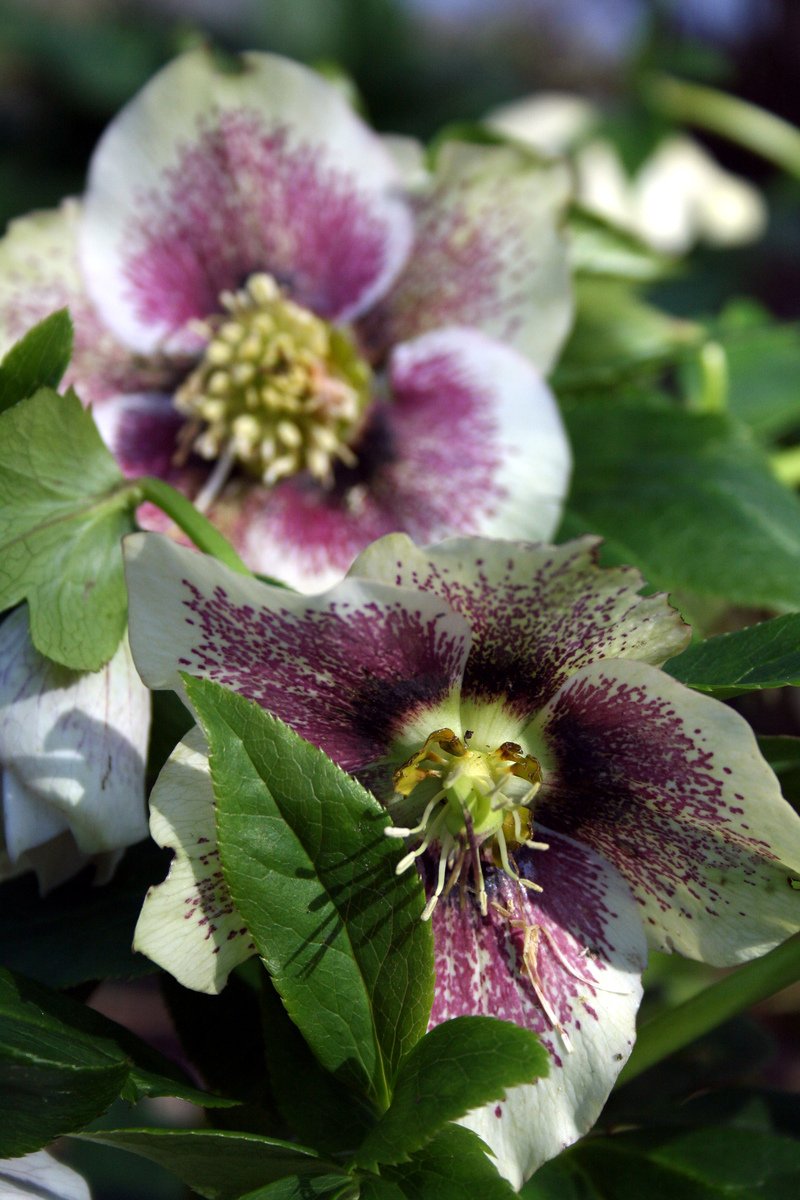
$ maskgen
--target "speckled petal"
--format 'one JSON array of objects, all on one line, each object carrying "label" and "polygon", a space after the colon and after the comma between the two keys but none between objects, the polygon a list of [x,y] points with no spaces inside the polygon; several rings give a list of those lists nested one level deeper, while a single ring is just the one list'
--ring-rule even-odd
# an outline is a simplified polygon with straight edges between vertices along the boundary
[{"label": "speckled petal", "polygon": [[132,844],[146,835],[144,803],[144,769],[150,718],[150,697],[135,671],[126,639],[103,669],[88,674],[68,670],[39,655],[29,639],[27,608],[21,606],[0,625],[0,762],[6,775],[4,812],[6,845],[13,859],[69,828],[83,854],[94,854]]},{"label": "speckled petal", "polygon": [[470,638],[465,622],[434,597],[354,579],[320,595],[305,597],[237,575],[214,560],[185,549],[156,534],[136,534],[126,539],[132,650],[143,679],[153,688],[180,688],[179,672],[210,678],[245,695],[289,723],[298,733],[322,748],[344,769],[354,771],[381,758],[390,742],[409,736],[415,749],[431,730],[458,720],[458,689]]},{"label": "speckled petal", "polygon": [[463,906],[455,893],[433,911],[437,981],[431,1023],[466,1014],[491,1015],[535,1030],[550,1053],[550,1076],[535,1083],[510,1089],[506,1100],[477,1110],[462,1121],[481,1136],[496,1154],[499,1169],[517,1187],[543,1163],[586,1132],[593,1125],[632,1047],[646,953],[644,936],[634,900],[615,870],[586,847],[536,827],[550,848],[517,858],[522,874],[543,886],[541,895],[525,891],[502,872],[488,867],[489,916],[482,918],[471,899]]},{"label": "speckled petal", "polygon": [[159,73],[107,129],[93,157],[81,236],[82,261],[89,291],[120,339],[146,354],[158,348],[192,349],[198,342],[185,323],[220,311],[220,292],[239,287],[252,272],[270,272],[295,299],[324,317],[344,319],[362,311],[388,287],[408,254],[412,218],[399,192],[399,175],[376,135],[357,117],[339,91],[309,69],[269,54],[242,54],[236,70],[222,70],[204,50],[185,54]]},{"label": "speckled petal", "polygon": [[789,881],[800,872],[800,818],[782,798],[775,775],[761,757],[751,727],[728,706],[690,690],[646,664],[623,661],[589,664],[565,683],[536,724],[545,756],[545,782],[536,807],[541,820],[584,841],[617,866],[634,892],[652,944],[718,965],[729,965],[758,956],[800,928],[800,897]]},{"label": "speckled petal", "polygon": [[11,222],[4,238],[0,242],[0,356],[35,324],[58,309],[68,306],[74,326],[74,352],[64,383],[74,385],[85,403],[98,403],[119,392],[141,388],[148,377],[162,375],[163,371],[135,362],[130,352],[115,339],[88,298],[81,276],[77,259],[78,202],[69,200],[57,210],[38,212]]},{"label": "speckled petal", "polygon": [[207,748],[201,731],[195,726],[178,745],[160,773],[150,797],[150,833],[157,844],[175,851],[166,881],[149,889],[136,928],[133,946],[175,977],[183,986],[200,992],[217,993],[223,988],[232,969],[257,952],[243,921],[235,907],[221,871],[216,833],[213,789],[208,765]]},{"label": "speckled petal", "polygon": [[435,177],[427,191],[413,197],[417,234],[409,261],[392,290],[365,323],[366,337],[378,350],[435,328],[450,325],[473,326],[523,352],[544,372],[552,366],[570,327],[573,312],[566,244],[559,229],[567,193],[566,172],[559,166],[540,164],[524,151],[510,146],[479,146],[450,142],[440,149]]},{"label": "speckled petal", "polygon": [[[168,395],[156,393],[132,393],[114,397],[94,411],[95,422],[104,441],[114,455],[121,470],[128,478],[149,475],[161,478],[194,500],[209,477],[210,465],[194,455],[186,456],[180,452],[179,434],[185,420],[177,411]],[[186,540],[168,516],[155,505],[148,503],[137,508],[137,523],[144,529],[167,533],[188,545]],[[226,510],[221,504],[219,511],[220,518]],[[216,524],[226,524],[221,518]]]},{"label": "speckled petal", "polygon": [[84,1179],[75,1171],[61,1162],[45,1151],[39,1151],[22,1157],[0,1160],[0,1197],[4,1200],[91,1200],[90,1190]]},{"label": "speckled petal", "polygon": [[557,547],[483,539],[452,539],[422,550],[400,535],[393,535],[365,549],[349,573],[434,593],[465,618],[472,631],[473,643],[464,678],[464,720],[470,728],[477,722],[488,738],[487,715],[490,703],[499,699],[503,708],[498,729],[502,740],[514,737],[568,676],[590,661],[622,657],[660,663],[685,648],[690,632],[662,595],[643,598],[637,594],[644,581],[634,568],[600,568],[596,561],[597,540],[586,537]]},{"label": "speckled petal", "polygon": [[340,580],[360,550],[383,534],[401,530],[423,545],[454,532],[548,537],[558,522],[570,472],[570,451],[554,398],[540,376],[521,355],[473,330],[453,329],[430,333],[396,348],[390,364],[391,403],[374,406],[371,423],[357,451],[359,462],[355,469],[341,468],[331,490],[304,479],[290,480],[269,492],[256,488],[242,513],[240,546],[247,562],[304,590],[316,590]]}]

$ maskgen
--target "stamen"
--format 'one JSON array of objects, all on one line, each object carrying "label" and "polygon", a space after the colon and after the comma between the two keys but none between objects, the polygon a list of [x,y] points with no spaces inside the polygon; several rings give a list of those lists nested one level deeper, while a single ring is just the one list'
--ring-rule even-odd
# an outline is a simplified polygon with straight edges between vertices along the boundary
[{"label": "stamen", "polygon": [[202,488],[193,501],[195,508],[201,513],[205,513],[215,501],[226,484],[235,461],[235,455],[231,442],[218,459],[214,468]]},{"label": "stamen", "polygon": [[396,826],[390,826],[385,829],[385,835],[391,837],[403,837],[415,835],[424,831],[434,807],[444,798],[446,794],[444,790],[440,790],[431,800],[424,810],[421,820],[417,826],[410,828],[404,828]]},{"label": "stamen", "polygon": [[269,485],[304,470],[326,485],[332,483],[335,463],[356,464],[351,442],[357,437],[370,389],[370,369],[346,333],[326,323],[284,296],[271,276],[254,274],[241,291],[220,293],[220,306],[226,315],[194,323],[193,330],[208,342],[200,363],[175,394],[176,406],[201,427],[192,430],[193,447],[203,458],[217,458],[223,448],[232,452],[235,461]]}]

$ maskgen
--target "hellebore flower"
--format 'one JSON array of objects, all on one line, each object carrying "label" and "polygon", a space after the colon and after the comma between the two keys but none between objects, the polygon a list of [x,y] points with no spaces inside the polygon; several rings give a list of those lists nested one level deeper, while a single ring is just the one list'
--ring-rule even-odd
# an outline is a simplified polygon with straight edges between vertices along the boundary
[{"label": "hellebore flower", "polygon": [[[358,551],[380,534],[402,529],[424,542],[455,532],[548,537],[557,524],[569,474],[569,451],[554,401],[537,373],[550,367],[570,325],[572,310],[566,247],[559,228],[566,193],[565,174],[511,147],[476,147],[453,143],[442,149],[436,171],[418,194],[403,193],[403,174],[383,142],[356,115],[336,88],[306,68],[266,53],[246,54],[227,71],[199,50],[164,68],[112,123],[96,148],[83,201],[17,221],[0,246],[0,343],[9,344],[33,322],[60,305],[70,305],[77,345],[68,379],[92,405],[102,433],[126,473],[160,475],[186,492],[232,540],[251,566],[301,587],[320,587],[341,577]],[[142,523],[166,530],[162,514],[145,507]]]},{"label": "hellebore flower", "polygon": [[[464,1119],[494,1150],[501,1169],[515,1185],[592,1126],[631,1048],[647,943],[720,965],[760,955],[798,927],[798,901],[786,878],[800,863],[800,819],[790,810],[745,721],[728,707],[680,685],[655,667],[685,647],[688,631],[663,596],[640,597],[641,576],[631,568],[599,569],[590,538],[557,547],[470,537],[419,550],[404,535],[391,535],[366,548],[340,585],[318,596],[294,595],[239,576],[154,534],[128,538],[132,652],[149,687],[180,689],[179,671],[225,684],[273,712],[364,782],[387,807],[408,849],[397,870],[421,868],[436,945],[436,992],[431,1021],[472,1013],[502,1016],[539,1032],[552,1057],[551,1075]],[[212,794],[202,738],[196,729],[172,755],[151,796],[153,837],[176,851],[169,879],[147,895],[135,944],[190,987],[213,992],[253,949],[218,868]]]},{"label": "hellebore flower", "polygon": [[571,93],[543,93],[500,108],[487,116],[490,127],[547,155],[570,155],[574,164],[577,200],[600,216],[633,232],[656,250],[669,254],[683,254],[699,241],[718,246],[740,245],[757,239],[765,231],[767,212],[762,196],[752,184],[720,167],[700,144],[685,134],[672,134],[663,138],[631,178],[613,142],[598,133],[599,113],[588,101]]},{"label": "hellebore flower", "polygon": [[32,645],[25,606],[8,615],[0,627],[0,880],[33,868],[44,891],[76,874],[88,861],[95,861],[99,881],[109,877],[119,859],[119,850],[147,836],[144,773],[150,718],[150,695],[136,674],[126,638],[102,670],[90,673],[74,672],[42,656]]}]

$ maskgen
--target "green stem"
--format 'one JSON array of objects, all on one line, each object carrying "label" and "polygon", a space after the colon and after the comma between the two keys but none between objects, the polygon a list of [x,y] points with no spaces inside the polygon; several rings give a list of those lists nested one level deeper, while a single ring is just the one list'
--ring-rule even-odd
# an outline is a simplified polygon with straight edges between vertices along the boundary
[{"label": "green stem", "polygon": [[698,400],[698,410],[707,413],[724,412],[727,407],[729,379],[727,357],[724,348],[716,341],[707,341],[698,354],[698,362],[701,378],[701,384]]},{"label": "green stem", "polygon": [[646,78],[643,85],[644,98],[653,109],[678,122],[692,124],[718,134],[758,154],[795,177],[800,179],[800,130],[785,120],[750,103],[707,86],[688,82],[663,74],[655,74]]},{"label": "green stem", "polygon": [[791,487],[800,486],[800,446],[795,446],[776,452],[770,456],[770,463],[774,473],[780,481]]},{"label": "green stem", "polygon": [[619,1084],[628,1082],[659,1062],[712,1030],[725,1021],[758,1002],[763,1000],[800,979],[800,934],[796,934],[765,955],[746,964],[675,1008],[657,1015],[639,1031],[633,1053],[619,1077]]},{"label": "green stem", "polygon": [[214,525],[195,508],[187,498],[162,480],[152,477],[141,477],[134,483],[143,499],[155,504],[182,530],[198,549],[214,557],[238,573],[246,575],[253,575],[233,547]]}]

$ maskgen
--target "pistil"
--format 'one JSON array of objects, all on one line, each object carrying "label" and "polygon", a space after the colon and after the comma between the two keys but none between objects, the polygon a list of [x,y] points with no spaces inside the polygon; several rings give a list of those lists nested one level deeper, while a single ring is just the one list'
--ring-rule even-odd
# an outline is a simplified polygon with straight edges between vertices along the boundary
[{"label": "pistil", "polygon": [[519,885],[534,891],[542,891],[539,885],[519,875],[510,852],[521,846],[531,849],[548,849],[547,844],[532,840],[532,816],[530,806],[542,782],[539,760],[523,753],[517,743],[507,742],[493,750],[470,749],[471,731],[459,738],[452,729],[444,728],[431,733],[421,748],[396,771],[393,780],[398,803],[415,793],[425,805],[419,820],[409,827],[393,826],[386,829],[388,836],[420,839],[398,864],[397,874],[407,870],[430,846],[439,846],[435,888],[423,912],[423,919],[429,919],[440,897],[449,893],[461,875],[465,861],[471,865],[474,889],[482,916],[488,915],[488,899],[482,867],[486,855]]},{"label": "pistil", "polygon": [[286,297],[268,274],[256,274],[241,291],[224,293],[219,297],[224,314],[195,324],[196,331],[208,341],[202,359],[175,394],[175,406],[189,418],[188,435],[192,448],[204,458],[238,463],[269,486],[295,473],[306,472],[325,485],[330,485],[337,460],[353,467],[356,461],[351,445],[359,431],[370,388],[371,371],[346,332],[327,323]]}]

